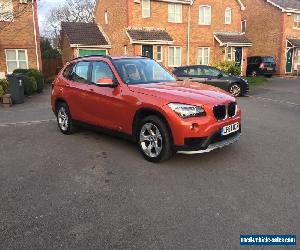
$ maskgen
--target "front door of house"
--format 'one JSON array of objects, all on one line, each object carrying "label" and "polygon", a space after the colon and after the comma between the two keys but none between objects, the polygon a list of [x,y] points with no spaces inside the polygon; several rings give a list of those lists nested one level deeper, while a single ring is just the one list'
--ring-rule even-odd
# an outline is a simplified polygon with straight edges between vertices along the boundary
[{"label": "front door of house", "polygon": [[142,56],[147,57],[153,59],[153,46],[151,45],[142,45]]},{"label": "front door of house", "polygon": [[235,62],[237,66],[241,66],[242,65],[243,53],[243,48],[241,47],[236,47],[235,50]]},{"label": "front door of house", "polygon": [[292,72],[293,56],[294,50],[293,48],[289,48],[287,49],[286,60],[286,73],[290,73]]}]

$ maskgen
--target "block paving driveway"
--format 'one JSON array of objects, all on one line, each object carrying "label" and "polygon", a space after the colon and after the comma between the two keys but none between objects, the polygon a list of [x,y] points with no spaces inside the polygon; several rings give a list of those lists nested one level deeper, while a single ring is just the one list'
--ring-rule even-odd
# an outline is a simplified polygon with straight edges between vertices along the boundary
[{"label": "block paving driveway", "polygon": [[157,165],[147,162],[142,158],[134,144],[120,139],[83,129],[71,136],[62,135],[58,130],[49,103],[49,90],[42,95],[32,97],[25,104],[6,109],[0,107],[0,249],[215,249],[240,249],[239,240],[240,234],[297,234],[299,249],[300,224],[300,79],[290,79],[274,78],[263,86],[252,90],[249,97],[239,98],[238,102],[243,110],[243,136],[238,144],[203,155],[175,155],[170,161]]}]

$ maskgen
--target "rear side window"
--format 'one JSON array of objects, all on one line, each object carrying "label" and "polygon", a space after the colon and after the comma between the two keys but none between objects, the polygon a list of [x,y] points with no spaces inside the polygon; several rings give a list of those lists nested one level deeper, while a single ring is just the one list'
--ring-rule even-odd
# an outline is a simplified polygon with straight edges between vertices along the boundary
[{"label": "rear side window", "polygon": [[72,73],[74,66],[74,64],[71,64],[67,66],[63,73],[63,76],[67,79],[71,80]]},{"label": "rear side window", "polygon": [[76,65],[75,70],[73,76],[73,80],[77,82],[86,83],[88,83],[89,70],[90,62],[78,62]]}]

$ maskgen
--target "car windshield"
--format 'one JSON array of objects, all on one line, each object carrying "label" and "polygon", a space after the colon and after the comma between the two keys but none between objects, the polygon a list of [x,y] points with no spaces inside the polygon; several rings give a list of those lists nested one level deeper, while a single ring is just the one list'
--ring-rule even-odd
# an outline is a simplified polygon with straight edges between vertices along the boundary
[{"label": "car windshield", "polygon": [[174,77],[168,72],[159,64],[155,61],[150,59],[142,58],[136,59],[117,59],[113,61],[113,63],[122,79],[125,83],[129,85],[138,84],[143,84],[161,82],[171,82],[175,81]]},{"label": "car windshield", "polygon": [[275,62],[273,58],[274,57],[264,57],[263,60],[264,63],[274,63]]}]

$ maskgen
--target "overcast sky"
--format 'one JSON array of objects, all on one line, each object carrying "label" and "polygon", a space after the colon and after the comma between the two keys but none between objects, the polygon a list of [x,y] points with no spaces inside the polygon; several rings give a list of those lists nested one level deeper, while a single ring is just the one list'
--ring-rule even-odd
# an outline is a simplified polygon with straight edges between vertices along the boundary
[{"label": "overcast sky", "polygon": [[39,21],[40,29],[41,33],[43,33],[43,29],[45,25],[45,18],[49,10],[50,9],[55,6],[64,2],[64,0],[41,0],[39,1],[38,2],[38,9]]}]

